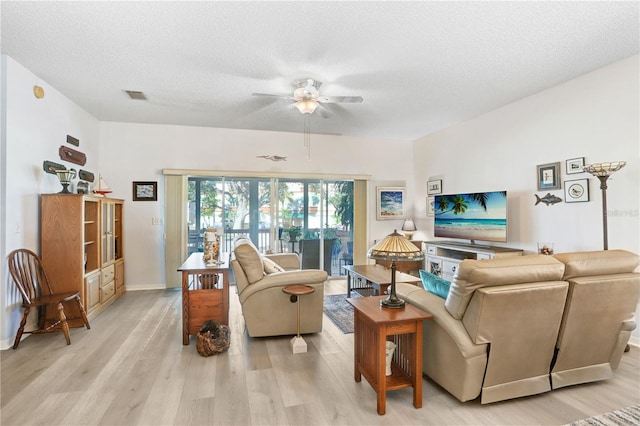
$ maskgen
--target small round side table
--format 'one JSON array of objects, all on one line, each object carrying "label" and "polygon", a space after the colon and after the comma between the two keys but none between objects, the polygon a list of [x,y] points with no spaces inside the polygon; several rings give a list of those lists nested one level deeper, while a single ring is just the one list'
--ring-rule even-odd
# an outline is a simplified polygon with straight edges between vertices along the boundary
[{"label": "small round side table", "polygon": [[307,344],[301,336],[300,333],[300,296],[306,295],[315,292],[315,288],[305,285],[287,285],[282,290],[283,292],[290,295],[291,302],[297,303],[297,335],[293,337],[290,343],[294,354],[299,353],[307,353]]}]

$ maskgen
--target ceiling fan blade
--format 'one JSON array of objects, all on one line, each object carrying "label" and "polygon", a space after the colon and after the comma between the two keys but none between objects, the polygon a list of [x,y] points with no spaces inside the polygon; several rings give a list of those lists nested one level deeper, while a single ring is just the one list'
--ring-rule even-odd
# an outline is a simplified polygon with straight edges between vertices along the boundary
[{"label": "ceiling fan blade", "polygon": [[342,96],[324,97],[325,96],[318,98],[318,101],[328,103],[361,103],[363,102],[363,98],[359,96]]},{"label": "ceiling fan blade", "polygon": [[252,93],[252,96],[263,97],[272,97],[286,99],[292,100],[294,99],[292,96],[288,95],[271,94],[259,93]]},{"label": "ceiling fan blade", "polygon": [[331,118],[333,115],[333,114],[330,110],[320,103],[318,103],[319,107],[319,112],[321,117],[327,119],[327,118]]}]

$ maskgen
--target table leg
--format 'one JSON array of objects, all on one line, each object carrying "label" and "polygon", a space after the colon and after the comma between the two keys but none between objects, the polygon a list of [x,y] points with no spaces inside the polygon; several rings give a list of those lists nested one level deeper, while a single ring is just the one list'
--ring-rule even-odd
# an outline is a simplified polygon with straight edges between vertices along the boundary
[{"label": "table leg", "polygon": [[229,277],[228,270],[224,270],[222,273],[222,281],[223,289],[222,287],[223,301],[223,324],[229,325],[229,319],[228,321],[229,313],[228,315],[229,309]]},{"label": "table leg", "polygon": [[359,316],[361,315],[357,309],[354,312],[354,379],[357,383],[361,381],[361,374],[359,364],[362,355],[360,350],[361,346],[360,340],[362,335],[361,325]]},{"label": "table leg", "polygon": [[188,332],[189,322],[189,276],[188,272],[184,271],[182,273],[182,303],[183,313],[182,317],[183,341],[183,345],[189,345],[189,336]]},{"label": "table leg", "polygon": [[377,411],[379,415],[384,415],[386,412],[386,341],[386,327],[383,325],[378,328],[376,339],[378,347],[377,350],[378,353],[376,358],[377,380],[376,386],[377,400]]},{"label": "table leg", "polygon": [[414,401],[413,402],[415,408],[422,408],[422,354],[421,354],[423,339],[423,320],[416,320],[416,331],[413,338],[411,339],[412,343],[410,349],[412,352],[414,360],[412,368],[414,373],[413,382],[413,390],[414,388],[413,397]]},{"label": "table leg", "polygon": [[352,279],[350,271],[347,271],[347,296],[348,298],[351,297],[352,281],[351,281]]}]

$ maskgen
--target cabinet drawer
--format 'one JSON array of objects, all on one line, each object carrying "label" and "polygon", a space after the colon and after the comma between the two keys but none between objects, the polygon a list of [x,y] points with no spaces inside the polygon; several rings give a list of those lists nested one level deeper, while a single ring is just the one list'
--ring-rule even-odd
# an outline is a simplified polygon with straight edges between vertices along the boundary
[{"label": "cabinet drawer", "polygon": [[102,286],[104,286],[108,283],[112,282],[114,279],[115,273],[115,269],[114,265],[109,265],[111,266],[106,267],[101,270],[102,282]]},{"label": "cabinet drawer", "polygon": [[455,275],[456,272],[459,266],[459,263],[446,260],[444,260],[442,264],[443,274],[446,274],[451,276]]},{"label": "cabinet drawer", "polygon": [[100,302],[103,303],[115,294],[115,283],[116,282],[112,281],[111,282],[107,284],[102,286],[100,289]]},{"label": "cabinet drawer", "polygon": [[434,246],[428,245],[427,248],[427,254],[432,255],[436,255],[436,250],[438,249]]}]

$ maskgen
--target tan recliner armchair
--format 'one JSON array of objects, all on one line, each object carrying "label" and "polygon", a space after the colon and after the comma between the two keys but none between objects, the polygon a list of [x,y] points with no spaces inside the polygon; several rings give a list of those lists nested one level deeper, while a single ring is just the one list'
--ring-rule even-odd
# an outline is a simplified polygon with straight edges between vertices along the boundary
[{"label": "tan recliner armchair", "polygon": [[566,386],[611,378],[620,361],[631,334],[636,327],[635,313],[640,293],[640,275],[637,271],[640,259],[637,255],[623,250],[584,252],[559,254],[554,257],[565,264],[564,280],[568,281],[570,286],[557,345],[557,357],[551,373],[552,386],[554,389]]},{"label": "tan recliner armchair", "polygon": [[234,274],[246,327],[249,336],[256,337],[286,335],[293,335],[297,333],[297,307],[282,290],[286,285],[301,284],[310,286],[316,289],[314,293],[300,297],[300,334],[314,333],[322,331],[324,283],[329,276],[325,271],[312,269],[300,270],[300,260],[297,254],[279,254],[262,256],[248,238],[239,238],[235,244],[231,265]]},{"label": "tan recliner armchair", "polygon": [[559,330],[569,283],[562,280],[565,265],[550,256],[534,255],[487,260],[465,260],[461,262],[446,301],[418,287],[402,283],[397,284],[397,296],[433,314],[433,319],[423,323],[423,372],[461,401],[473,400],[481,394],[481,403],[487,403],[550,391],[549,371]]}]

